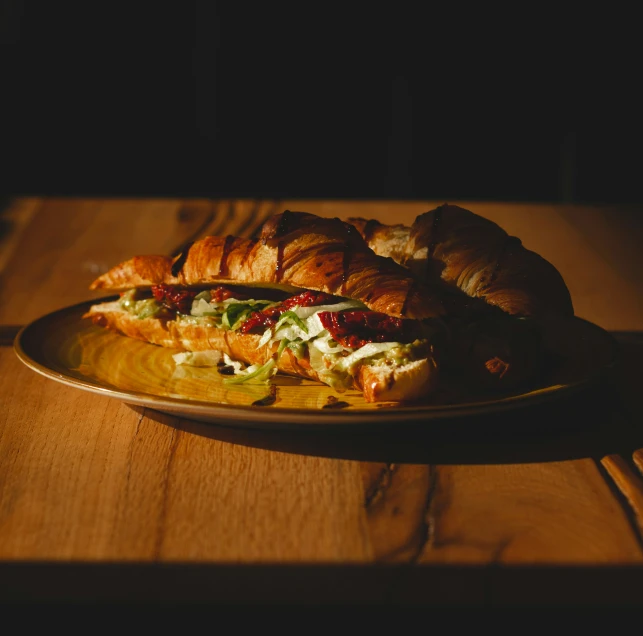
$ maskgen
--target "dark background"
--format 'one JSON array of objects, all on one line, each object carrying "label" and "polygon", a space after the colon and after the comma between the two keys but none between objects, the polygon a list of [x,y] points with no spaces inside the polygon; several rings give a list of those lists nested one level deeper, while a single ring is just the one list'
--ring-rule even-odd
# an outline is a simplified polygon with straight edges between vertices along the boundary
[{"label": "dark background", "polygon": [[168,3],[68,3],[4,0],[0,25],[2,92],[1,143],[8,166],[3,169],[1,194],[141,195],[408,198],[641,203],[641,196],[640,48],[634,15],[602,13],[547,13],[528,4],[496,13],[457,5],[449,14],[441,5],[180,2]]}]

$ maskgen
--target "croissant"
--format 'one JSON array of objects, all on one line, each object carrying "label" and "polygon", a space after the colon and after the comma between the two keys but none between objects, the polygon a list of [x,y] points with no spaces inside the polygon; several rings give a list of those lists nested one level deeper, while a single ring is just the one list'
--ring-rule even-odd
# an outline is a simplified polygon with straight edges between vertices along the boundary
[{"label": "croissant", "polygon": [[385,225],[376,221],[355,217],[348,219],[358,230],[375,253],[390,258],[412,270],[419,279],[425,282],[440,280],[457,288],[472,298],[478,298],[512,316],[538,317],[557,316],[574,316],[574,311],[570,293],[559,271],[543,257],[525,248],[519,239],[509,235],[494,222],[458,206],[445,204],[418,216],[411,227],[400,225]]},{"label": "croissant", "polygon": [[309,213],[286,211],[270,218],[264,225],[258,239],[247,239],[236,237],[208,237],[195,242],[174,259],[160,255],[134,257],[100,276],[90,286],[91,290],[103,289],[120,290],[161,284],[187,286],[201,286],[214,283],[271,286],[292,290],[304,288],[361,301],[371,310],[398,317],[419,320],[443,315],[445,310],[437,291],[417,282],[407,270],[391,260],[375,254],[352,225],[336,219],[323,218]]},{"label": "croissant", "polygon": [[195,242],[174,259],[159,255],[137,256],[111,269],[93,282],[89,288],[121,291],[121,299],[92,305],[84,317],[124,335],[182,352],[219,351],[230,369],[240,362],[249,366],[236,370],[234,381],[269,378],[276,371],[324,382],[340,391],[350,388],[360,389],[368,402],[423,400],[436,389],[439,372],[439,318],[446,312],[436,290],[415,280],[411,272],[391,259],[376,255],[352,225],[336,219],[325,219],[308,213],[286,211],[266,221],[257,239],[211,236]]}]

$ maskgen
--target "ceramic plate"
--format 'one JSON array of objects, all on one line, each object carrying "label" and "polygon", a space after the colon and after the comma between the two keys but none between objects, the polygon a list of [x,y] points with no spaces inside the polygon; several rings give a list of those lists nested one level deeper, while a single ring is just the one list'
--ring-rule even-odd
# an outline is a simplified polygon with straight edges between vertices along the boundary
[{"label": "ceramic plate", "polygon": [[432,397],[429,404],[400,405],[393,403],[368,404],[357,390],[339,394],[328,386],[312,381],[282,376],[275,377],[276,392],[274,404],[261,405],[268,392],[266,385],[225,385],[216,368],[203,368],[175,365],[172,354],[177,352],[118,335],[97,326],[82,316],[90,305],[100,301],[92,300],[51,313],[36,320],[22,329],[16,337],[14,348],[21,361],[38,373],[69,386],[194,420],[239,426],[277,428],[411,422],[427,422],[434,419],[468,416],[524,407],[566,395],[601,380],[616,360],[617,345],[608,333],[592,323],[575,317],[549,337],[549,346],[561,356],[556,369],[530,390],[504,394],[475,394],[444,388]]}]

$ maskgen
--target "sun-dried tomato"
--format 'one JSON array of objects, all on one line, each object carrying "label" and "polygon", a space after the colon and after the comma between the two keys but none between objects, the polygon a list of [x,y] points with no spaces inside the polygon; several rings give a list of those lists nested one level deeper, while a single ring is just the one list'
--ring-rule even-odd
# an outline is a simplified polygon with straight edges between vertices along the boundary
[{"label": "sun-dried tomato", "polygon": [[[185,314],[190,314],[192,303],[195,297],[201,290],[194,290],[163,284],[152,286],[151,289],[155,299],[169,309]],[[246,294],[240,292],[232,289],[226,286],[218,286],[210,290],[211,299],[217,302],[221,302],[232,297],[241,300],[249,298]]]},{"label": "sun-dried tomato", "polygon": [[274,326],[282,313],[296,306],[303,307],[307,307],[332,303],[337,301],[337,298],[331,295],[320,292],[312,291],[305,291],[297,295],[289,297],[277,305],[258,311],[252,313],[240,328],[241,333],[262,333],[266,329]]},{"label": "sun-dried tomato", "polygon": [[356,349],[372,342],[412,342],[417,336],[416,330],[412,324],[400,318],[394,317],[382,313],[371,311],[347,310],[338,312],[319,312],[319,318],[324,328],[328,330],[333,339],[344,346]]},{"label": "sun-dried tomato", "polygon": [[192,303],[198,292],[197,290],[191,290],[163,284],[152,286],[151,290],[155,299],[166,307],[184,314],[190,314]]},{"label": "sun-dried tomato", "polygon": [[284,311],[296,306],[305,307],[329,304],[337,302],[337,297],[322,292],[312,291],[305,291],[283,301]]},{"label": "sun-dried tomato", "polygon": [[242,333],[263,333],[266,329],[274,326],[277,322],[284,309],[279,306],[274,306],[262,310],[253,312],[245,322],[241,326],[238,330]]},{"label": "sun-dried tomato", "polygon": [[234,290],[226,286],[218,286],[210,291],[212,301],[221,302],[230,298],[234,298],[238,300],[246,300],[250,298],[247,294],[243,293],[238,290]]}]

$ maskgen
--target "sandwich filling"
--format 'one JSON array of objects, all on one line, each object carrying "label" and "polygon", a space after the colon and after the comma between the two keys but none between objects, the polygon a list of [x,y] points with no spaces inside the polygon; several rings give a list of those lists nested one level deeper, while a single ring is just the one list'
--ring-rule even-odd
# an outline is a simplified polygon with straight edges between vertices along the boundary
[{"label": "sandwich filling", "polygon": [[358,301],[314,291],[303,291],[296,295],[274,300],[254,298],[262,290],[224,286],[196,290],[161,284],[153,286],[150,291],[132,289],[123,293],[117,302],[120,309],[128,312],[140,319],[153,318],[182,322],[260,336],[258,347],[268,346],[273,353],[265,364],[247,366],[228,357],[215,354],[208,356],[206,352],[184,352],[173,355],[176,364],[204,365],[209,359],[215,364],[224,365],[225,383],[266,382],[277,372],[277,361],[287,348],[302,365],[311,367],[323,382],[340,391],[353,388],[353,379],[361,365],[398,367],[427,357],[436,328],[423,321],[408,320],[369,310],[365,305]]}]

